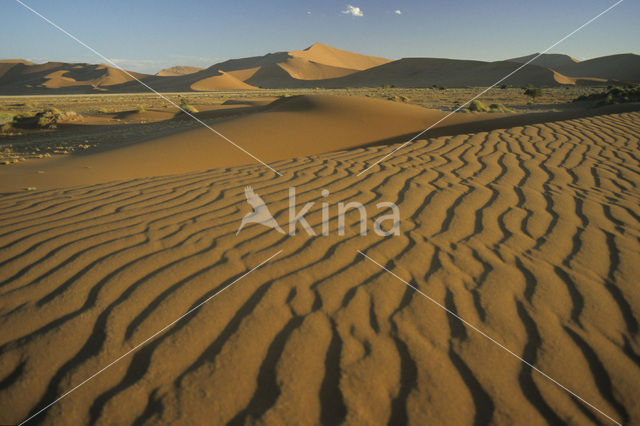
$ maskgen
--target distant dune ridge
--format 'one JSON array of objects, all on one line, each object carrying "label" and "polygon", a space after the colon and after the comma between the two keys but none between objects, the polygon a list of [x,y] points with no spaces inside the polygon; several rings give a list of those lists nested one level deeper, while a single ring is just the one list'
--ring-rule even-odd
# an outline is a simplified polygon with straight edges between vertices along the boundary
[{"label": "distant dune ridge", "polygon": [[[363,55],[339,49],[320,43],[316,43],[304,50],[272,53],[262,56],[227,60],[204,69],[190,66],[177,66],[162,70],[155,75],[131,73],[159,91],[199,91],[236,90],[260,88],[315,88],[371,87],[389,85],[404,87],[429,87],[434,85],[450,87],[489,86],[536,55],[531,55],[494,62],[433,58],[405,58],[393,61],[385,58]],[[104,65],[56,63],[37,64],[17,59],[0,61],[0,94],[92,93],[97,92],[123,93],[144,91],[146,89],[120,70]],[[611,81],[640,83],[640,56],[633,54],[614,55],[582,61],[560,54],[544,54],[504,82],[516,86],[531,84],[537,86],[551,86],[581,84],[600,84]]]},{"label": "distant dune ridge", "polygon": [[173,66],[175,67],[165,68],[154,75],[159,76],[178,76],[191,74],[205,69],[200,67],[184,66]]},{"label": "distant dune ridge", "polygon": [[570,56],[562,54],[551,54],[547,53],[543,54],[536,53],[529,55],[505,60],[509,62],[525,63],[531,60],[537,56],[539,56],[531,62],[534,66],[535,65],[556,70],[565,65],[578,63],[578,60]]}]

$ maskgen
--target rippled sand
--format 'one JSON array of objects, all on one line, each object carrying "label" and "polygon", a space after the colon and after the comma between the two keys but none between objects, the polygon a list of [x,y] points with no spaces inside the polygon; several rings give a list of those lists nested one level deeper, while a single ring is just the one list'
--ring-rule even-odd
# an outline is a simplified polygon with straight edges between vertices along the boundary
[{"label": "rippled sand", "polygon": [[[17,423],[33,414],[274,254],[280,254],[33,419],[48,424],[223,424],[358,424],[609,423],[608,419],[360,255],[359,249],[617,421],[640,424],[640,341],[637,334],[640,311],[640,113],[626,113],[417,141],[358,178],[356,174],[393,149],[394,145],[317,155],[274,163],[282,178],[259,164],[0,197],[0,423]],[[250,209],[243,194],[248,184],[261,195],[282,226],[288,219],[288,187],[296,186],[298,206],[316,200],[306,220],[319,231],[322,201],[329,202],[332,228],[329,236],[285,235],[255,224],[235,234],[241,219]],[[382,201],[396,201],[401,211],[401,235],[383,238],[371,232],[361,237],[357,213],[348,214],[346,236],[336,233],[336,204],[356,200],[366,205],[370,215],[381,213],[374,205]],[[330,190],[329,198],[319,196],[322,189]]]}]

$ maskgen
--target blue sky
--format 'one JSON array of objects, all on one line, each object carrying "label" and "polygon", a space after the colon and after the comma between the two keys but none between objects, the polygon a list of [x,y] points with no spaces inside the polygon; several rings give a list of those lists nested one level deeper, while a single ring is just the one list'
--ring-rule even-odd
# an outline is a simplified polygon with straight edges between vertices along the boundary
[{"label": "blue sky", "polygon": [[[100,2],[75,0],[22,0],[39,12],[125,68],[143,72],[155,72],[164,67],[174,65],[208,66],[226,59],[264,54],[270,52],[302,49],[317,41],[347,50],[394,59],[405,57],[442,57],[487,60],[497,60],[541,51],[615,2],[611,0],[542,0],[533,2],[521,0],[397,0],[392,1],[276,0],[197,1],[193,0],[113,0]],[[38,62],[50,60],[97,63],[103,61],[12,0],[3,0],[3,24],[0,28],[0,58],[24,58]],[[640,53],[640,1],[626,0],[616,8],[556,48],[552,52],[570,54],[580,60],[616,53]],[[347,13],[348,5],[359,8],[360,13]]]}]

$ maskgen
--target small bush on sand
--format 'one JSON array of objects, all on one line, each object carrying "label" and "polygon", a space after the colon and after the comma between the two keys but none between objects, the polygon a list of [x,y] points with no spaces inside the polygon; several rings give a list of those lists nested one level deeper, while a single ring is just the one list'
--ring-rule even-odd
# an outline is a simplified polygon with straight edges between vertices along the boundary
[{"label": "small bush on sand", "polygon": [[146,112],[146,108],[145,110],[144,106],[138,106],[136,110],[137,113],[142,113]]},{"label": "small bush on sand", "polygon": [[481,101],[477,100],[473,100],[469,105],[468,110],[474,112],[488,112],[489,110]]},{"label": "small bush on sand", "polygon": [[43,114],[37,117],[37,126],[41,128],[51,128],[55,127],[55,126],[57,119],[55,115],[47,114]]},{"label": "small bush on sand", "polygon": [[11,113],[0,113],[0,125],[3,124],[12,122],[14,120],[15,114]]},{"label": "small bush on sand", "polygon": [[529,87],[528,87],[524,90],[524,94],[534,99],[543,95],[543,92],[541,88]]},{"label": "small bush on sand", "polygon": [[187,99],[183,99],[181,100],[181,104],[180,106],[182,110],[192,114],[197,113],[198,111],[195,107],[189,104],[186,100]]},{"label": "small bush on sand", "polygon": [[13,128],[21,128],[25,129],[32,128],[55,128],[58,121],[65,116],[61,112],[55,108],[48,108],[43,111],[36,113],[29,112],[16,115],[11,123]]}]

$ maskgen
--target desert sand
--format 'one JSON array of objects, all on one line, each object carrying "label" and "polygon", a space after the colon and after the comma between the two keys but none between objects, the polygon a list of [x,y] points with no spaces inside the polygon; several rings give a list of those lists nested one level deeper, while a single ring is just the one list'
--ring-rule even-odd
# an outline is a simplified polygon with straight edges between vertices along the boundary
[{"label": "desert sand", "polygon": [[[268,162],[376,145],[405,142],[436,122],[436,126],[428,131],[429,137],[472,133],[602,114],[638,110],[635,103],[615,105],[594,109],[581,109],[547,113],[526,113],[456,114],[403,103],[357,96],[313,95],[300,95],[277,99],[273,101],[248,100],[235,102],[195,114],[201,119],[210,122],[214,129],[262,161]],[[124,143],[116,144],[102,143],[102,149],[76,152],[71,155],[27,161],[0,168],[0,193],[20,192],[30,187],[42,190],[76,185],[80,182],[88,184],[205,170],[255,163],[256,159],[186,117],[179,119],[193,125],[182,131],[172,129],[177,124],[168,110],[141,112],[131,111],[117,115],[130,122],[162,120],[167,124],[159,123],[159,130],[139,135],[125,129],[123,137],[117,137],[118,127],[112,127],[97,131],[106,141],[125,139]],[[55,137],[62,140],[77,131],[72,129]]]},{"label": "desert sand", "polygon": [[[95,154],[93,167],[128,169],[127,158],[136,159],[140,175],[102,183],[87,182],[78,174],[73,187],[57,182],[52,189],[6,194],[0,198],[0,423],[15,423],[27,418],[280,250],[280,254],[42,413],[36,420],[48,424],[405,424],[610,423],[609,419],[460,322],[358,253],[359,249],[620,423],[640,424],[637,396],[640,379],[640,343],[638,339],[640,256],[640,112],[624,112],[439,135],[426,135],[360,177],[356,175],[399,145],[390,143],[358,148],[365,140],[330,147],[343,151],[315,154],[318,132],[341,111],[329,97],[283,99],[265,111],[219,124],[233,127],[264,126],[251,149],[278,129],[278,117],[294,126],[280,135],[289,143],[261,150],[281,177],[258,164],[214,165],[196,170],[158,170],[149,165],[166,155],[163,165],[183,162],[173,148],[181,142],[185,163],[224,160],[228,147],[209,144],[222,152],[212,154],[200,130]],[[261,195],[281,225],[288,221],[288,187],[296,187],[298,210],[307,202],[317,201],[305,218],[318,230],[321,222],[320,190],[329,190],[331,229],[329,236],[284,235],[256,223],[235,234],[242,217],[250,211],[243,191],[248,184]],[[336,204],[361,201],[373,217],[378,201],[396,201],[402,215],[399,236],[360,235],[357,212],[347,214],[346,236],[336,234]],[[365,134],[373,123],[356,118],[359,110],[386,115],[389,134],[418,125],[436,113],[361,102],[343,107],[356,114],[339,126],[343,141],[356,138],[354,122]],[[59,161],[79,161],[77,156]]]}]

